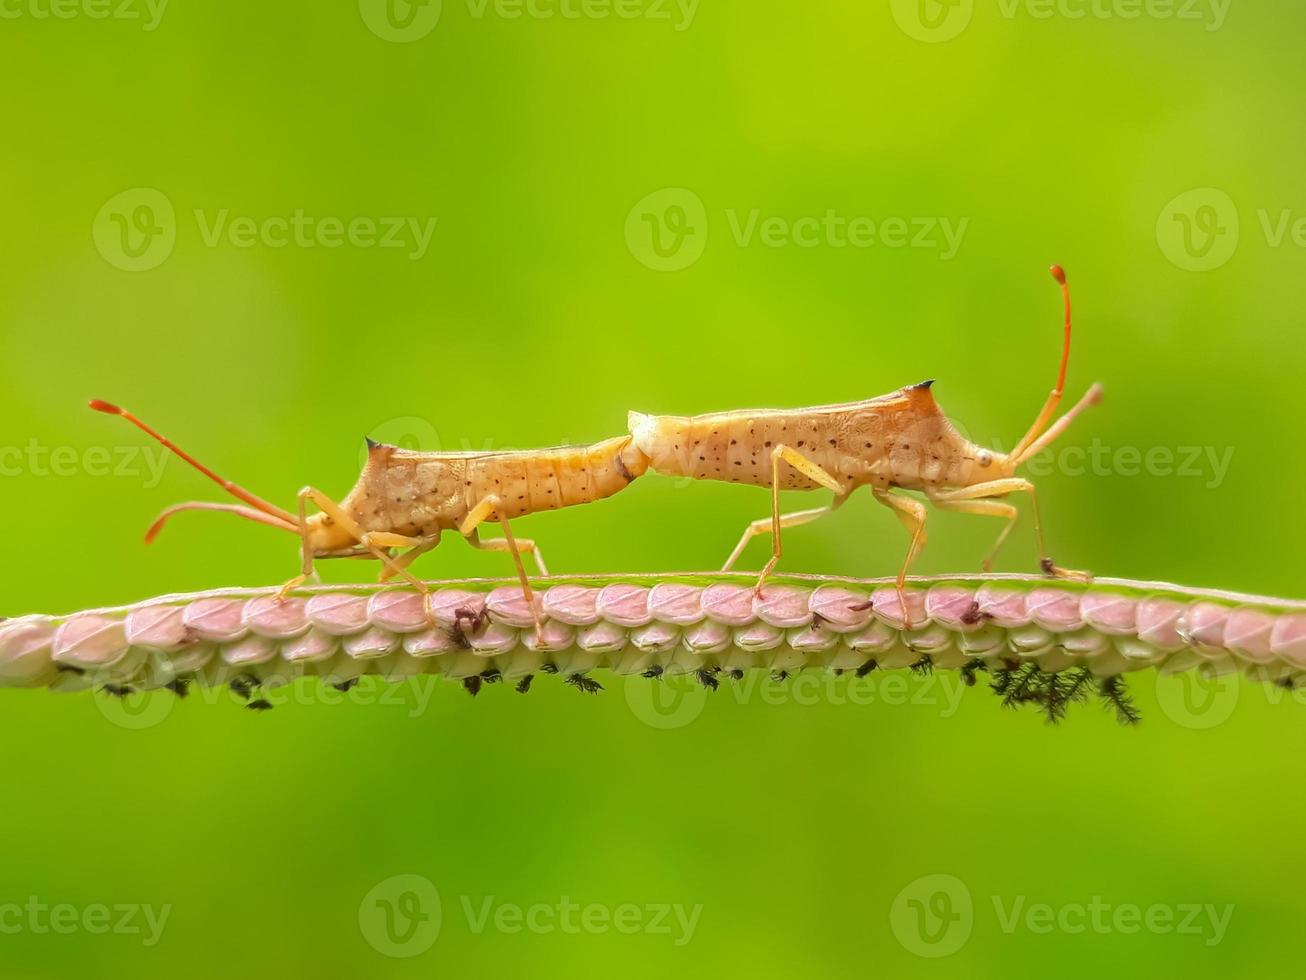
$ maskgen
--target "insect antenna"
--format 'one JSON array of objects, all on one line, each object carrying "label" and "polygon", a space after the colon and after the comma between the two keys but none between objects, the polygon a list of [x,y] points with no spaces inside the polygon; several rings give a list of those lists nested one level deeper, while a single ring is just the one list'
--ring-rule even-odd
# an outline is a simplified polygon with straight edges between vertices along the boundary
[{"label": "insect antenna", "polygon": [[[230,480],[223,478],[131,413],[116,405],[96,399],[89,401],[90,409],[107,414],[120,416],[153,438],[173,453],[223,488],[227,492],[259,512],[274,520],[264,522],[296,531],[298,526],[295,516],[263,499]],[[243,516],[250,516],[240,510],[233,510]]]},{"label": "insect antenna", "polygon": [[1072,308],[1068,280],[1064,269],[1058,265],[1052,265],[1051,274],[1061,287],[1063,297],[1064,317],[1063,350],[1056,384],[1035,421],[1009,455],[1016,465],[1040,451],[1057,438],[1084,409],[1098,402],[1101,396],[1101,387],[1095,384],[1078,404],[1073,408],[1044,434],[1063,397],[1071,348],[1072,328]]}]

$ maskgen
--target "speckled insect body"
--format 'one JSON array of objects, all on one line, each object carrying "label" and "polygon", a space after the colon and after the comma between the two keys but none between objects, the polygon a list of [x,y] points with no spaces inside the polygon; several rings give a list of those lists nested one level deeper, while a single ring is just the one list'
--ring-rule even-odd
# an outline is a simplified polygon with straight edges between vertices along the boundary
[{"label": "speckled insect body", "polygon": [[[1069,291],[1063,270],[1051,267],[1064,297],[1064,341],[1058,381],[1031,428],[1010,453],[996,453],[970,442],[952,424],[934,399],[930,380],[881,397],[853,403],[789,410],[734,411],[689,417],[659,416],[631,412],[628,426],[637,448],[647,456],[655,473],[766,487],[772,490],[772,516],[750,523],[722,570],[731,569],[753,536],[772,534],[772,556],[756,582],[759,592],[782,555],[781,530],[809,523],[836,509],[857,489],[867,485],[877,501],[893,510],[912,537],[897,579],[900,600],[909,569],[925,542],[926,512],[923,503],[902,491],[918,492],[939,509],[1004,519],[1006,524],[984,566],[986,570],[1017,519],[1017,509],[1000,499],[1012,493],[1026,493],[1032,501],[1042,571],[1052,577],[1084,578],[1086,574],[1057,568],[1046,555],[1033,483],[1015,475],[1019,467],[1061,435],[1077,415],[1100,399],[1101,389],[1096,384],[1059,421],[1051,422],[1063,393],[1070,351],[1071,311]],[[781,515],[779,491],[829,489],[835,500],[825,507]]]},{"label": "speckled insect body", "polygon": [[[316,558],[373,558],[383,563],[382,581],[399,574],[423,592],[427,587],[407,569],[414,559],[438,545],[443,531],[455,530],[477,548],[510,553],[526,600],[531,609],[536,607],[520,553],[532,552],[542,574],[548,574],[535,542],[514,537],[508,520],[524,515],[592,502],[615,494],[647,470],[647,459],[628,435],[592,445],[509,452],[435,453],[412,451],[368,440],[368,458],[358,482],[339,504],[317,488],[306,487],[299,492],[297,514],[284,510],[215,473],[127,411],[106,402],[91,401],[92,409],[126,418],[241,501],[240,505],[192,501],[166,509],[146,534],[148,543],[174,514],[192,509],[225,512],[297,534],[301,540],[302,571],[281,590],[283,598],[309,578]],[[482,541],[477,528],[488,519],[500,523],[504,538]],[[310,503],[320,512],[307,514]]]}]

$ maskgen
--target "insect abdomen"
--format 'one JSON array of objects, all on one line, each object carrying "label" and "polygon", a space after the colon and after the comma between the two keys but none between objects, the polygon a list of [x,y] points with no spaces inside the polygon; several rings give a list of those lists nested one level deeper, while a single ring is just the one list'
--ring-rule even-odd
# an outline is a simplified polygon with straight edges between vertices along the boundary
[{"label": "insect abdomen", "polygon": [[[651,467],[660,474],[770,487],[772,480],[772,452],[780,445],[788,445],[837,475],[840,461],[827,452],[829,437],[822,441],[823,426],[796,413],[723,414],[687,418],[630,414],[629,425],[635,444],[649,458]],[[819,485],[787,466],[780,466],[781,489],[814,489]]]},{"label": "insect abdomen", "polygon": [[488,457],[472,460],[468,478],[468,508],[491,494],[503,501],[506,516],[511,518],[541,511],[591,502],[617,493],[647,469],[648,460],[627,435],[590,446]]}]

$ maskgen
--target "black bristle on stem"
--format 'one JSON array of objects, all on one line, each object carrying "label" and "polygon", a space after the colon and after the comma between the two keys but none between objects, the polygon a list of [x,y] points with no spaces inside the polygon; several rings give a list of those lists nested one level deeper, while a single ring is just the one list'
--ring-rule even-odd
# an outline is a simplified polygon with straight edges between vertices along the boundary
[{"label": "black bristle on stem", "polygon": [[976,675],[978,671],[983,671],[987,672],[988,668],[987,664],[981,659],[976,658],[969,661],[960,669],[960,675],[963,682],[967,687],[974,687],[977,679]]},{"label": "black bristle on stem", "polygon": [[1141,721],[1141,714],[1128,693],[1126,684],[1118,674],[1101,680],[1098,692],[1105,708],[1113,709],[1118,723],[1124,726],[1135,726]]}]

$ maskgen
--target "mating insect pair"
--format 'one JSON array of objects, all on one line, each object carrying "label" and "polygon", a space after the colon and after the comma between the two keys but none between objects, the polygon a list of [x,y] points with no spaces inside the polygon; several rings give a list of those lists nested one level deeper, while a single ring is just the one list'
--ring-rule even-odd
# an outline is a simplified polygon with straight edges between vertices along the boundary
[{"label": "mating insect pair", "polygon": [[[1018,492],[1030,495],[1042,570],[1050,576],[1085,577],[1056,567],[1046,553],[1034,484],[1015,475],[1018,468],[1060,436],[1079,413],[1099,400],[1101,389],[1095,384],[1074,407],[1052,424],[1063,393],[1071,343],[1071,299],[1063,270],[1051,267],[1064,299],[1064,342],[1057,383],[1029,431],[1009,454],[995,453],[971,443],[955,429],[936,404],[928,381],[867,401],[794,410],[737,411],[686,418],[630,414],[628,435],[593,445],[510,452],[428,453],[368,441],[368,460],[356,485],[340,503],[313,487],[301,489],[294,514],[268,502],[212,471],[124,409],[95,400],[90,407],[126,418],[225,489],[242,503],[187,502],[165,509],[145,536],[148,543],[172,515],[185,510],[223,511],[294,533],[301,539],[301,572],[283,589],[283,596],[311,576],[316,558],[372,558],[382,562],[381,581],[400,575],[424,592],[427,587],[408,570],[414,559],[438,545],[442,532],[454,529],[475,547],[510,554],[529,607],[537,608],[521,554],[531,552],[542,575],[548,574],[535,541],[514,537],[510,519],[612,496],[649,469],[667,475],[747,484],[771,488],[771,516],[749,524],[723,569],[731,569],[753,536],[772,534],[772,556],[756,582],[759,591],[782,557],[782,530],[808,523],[839,508],[858,487],[869,486],[875,499],[893,510],[912,537],[897,578],[900,601],[909,569],[926,541],[926,509],[920,500],[901,491],[916,491],[940,509],[1000,518],[1006,522],[985,564],[985,570],[1017,521],[1017,508],[999,498]],[[781,514],[779,491],[829,489],[835,497],[826,507]],[[503,539],[481,540],[478,528],[488,520],[501,524]]]}]

